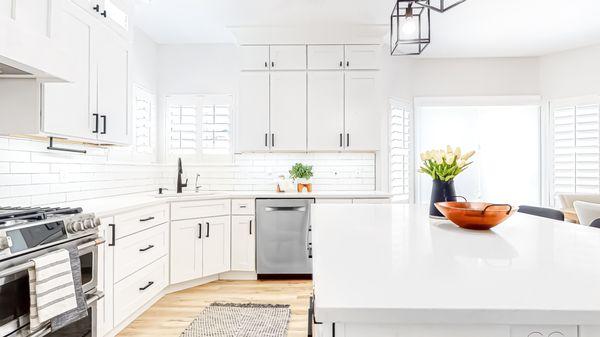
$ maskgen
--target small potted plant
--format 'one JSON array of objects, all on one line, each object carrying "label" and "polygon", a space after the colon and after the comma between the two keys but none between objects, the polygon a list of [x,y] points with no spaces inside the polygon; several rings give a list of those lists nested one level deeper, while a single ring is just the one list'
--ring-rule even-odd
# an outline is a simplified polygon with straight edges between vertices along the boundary
[{"label": "small potted plant", "polygon": [[420,172],[425,173],[431,176],[433,180],[432,190],[430,204],[430,216],[434,218],[443,218],[443,216],[437,209],[434,204],[437,202],[456,201],[456,195],[454,184],[454,178],[461,173],[472,163],[469,159],[476,153],[473,150],[462,155],[460,146],[453,150],[451,146],[447,146],[446,150],[431,150],[420,154],[421,162]]},{"label": "small potted plant", "polygon": [[312,184],[310,181],[313,175],[312,169],[313,167],[309,165],[304,165],[301,163],[296,163],[289,172],[291,178],[295,180],[297,184],[297,190],[299,193],[303,191],[304,188],[306,188],[308,192],[312,192]]}]

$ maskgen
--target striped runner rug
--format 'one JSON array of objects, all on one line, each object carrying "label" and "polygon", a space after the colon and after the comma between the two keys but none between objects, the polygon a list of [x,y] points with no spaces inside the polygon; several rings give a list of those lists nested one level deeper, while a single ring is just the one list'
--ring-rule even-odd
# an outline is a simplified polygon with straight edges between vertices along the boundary
[{"label": "striped runner rug", "polygon": [[181,333],[180,337],[283,337],[287,336],[288,323],[291,315],[290,305],[243,303],[245,304],[227,303],[213,303],[204,309],[198,317]]}]

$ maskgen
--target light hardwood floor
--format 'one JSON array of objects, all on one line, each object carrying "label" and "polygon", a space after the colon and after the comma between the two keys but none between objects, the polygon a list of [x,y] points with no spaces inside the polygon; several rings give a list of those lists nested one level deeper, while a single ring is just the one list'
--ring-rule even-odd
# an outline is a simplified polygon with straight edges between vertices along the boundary
[{"label": "light hardwood floor", "polygon": [[218,302],[291,304],[292,315],[289,326],[288,337],[307,337],[307,313],[312,287],[312,281],[289,281],[218,281],[166,295],[134,321],[117,336],[124,337],[178,337],[181,333],[206,306],[213,302]]}]

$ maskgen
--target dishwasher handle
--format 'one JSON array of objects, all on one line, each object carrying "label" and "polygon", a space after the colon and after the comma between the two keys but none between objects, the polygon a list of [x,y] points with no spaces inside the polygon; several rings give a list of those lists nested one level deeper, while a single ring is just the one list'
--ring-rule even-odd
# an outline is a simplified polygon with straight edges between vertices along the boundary
[{"label": "dishwasher handle", "polygon": [[281,206],[275,207],[267,206],[266,208],[265,206],[265,211],[268,212],[288,211],[306,212],[307,208],[304,206],[291,206],[293,207],[287,206],[289,207]]}]

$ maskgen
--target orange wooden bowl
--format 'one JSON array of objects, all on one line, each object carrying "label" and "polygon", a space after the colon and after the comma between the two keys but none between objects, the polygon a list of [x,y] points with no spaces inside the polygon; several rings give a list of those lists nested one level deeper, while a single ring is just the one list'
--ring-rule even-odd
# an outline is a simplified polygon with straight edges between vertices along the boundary
[{"label": "orange wooden bowl", "polygon": [[503,222],[518,210],[507,204],[496,204],[480,202],[438,202],[434,205],[443,215],[458,226],[466,229],[479,230],[488,230]]}]

